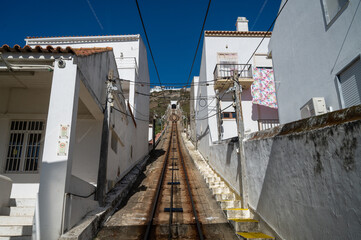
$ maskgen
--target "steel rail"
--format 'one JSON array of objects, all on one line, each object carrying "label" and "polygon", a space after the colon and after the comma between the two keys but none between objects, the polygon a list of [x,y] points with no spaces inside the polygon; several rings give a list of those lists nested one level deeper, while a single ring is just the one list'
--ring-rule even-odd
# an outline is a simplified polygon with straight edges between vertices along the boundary
[{"label": "steel rail", "polygon": [[177,142],[178,147],[179,151],[178,155],[180,160],[181,160],[184,172],[186,182],[189,195],[191,202],[192,208],[196,223],[198,233],[199,237],[200,240],[204,240],[204,239],[198,216],[196,210],[192,195],[191,189],[188,177],[187,171],[183,158],[182,150],[181,150],[179,137],[177,124],[176,124]]},{"label": "steel rail", "polygon": [[[171,188],[170,205],[170,212],[169,221],[169,225],[168,230],[169,228],[168,238],[169,240],[172,239],[172,232],[173,214],[173,196],[174,192],[173,192],[174,174],[174,151],[172,151],[173,155],[172,160],[172,167]],[[172,144],[174,148],[173,133],[175,132],[174,127],[175,121],[173,121],[172,124],[172,136],[170,144],[170,147]]]},{"label": "steel rail", "polygon": [[[170,143],[167,150],[163,167],[160,178],[158,182],[158,184],[155,198],[152,209],[149,221],[148,220],[147,228],[145,233],[144,240],[148,240],[150,236],[151,226],[152,228],[153,221],[157,207],[162,185],[164,180],[165,171],[167,167],[168,160],[171,146],[171,141]],[[173,132],[173,125],[172,127],[170,141],[172,140]]]}]

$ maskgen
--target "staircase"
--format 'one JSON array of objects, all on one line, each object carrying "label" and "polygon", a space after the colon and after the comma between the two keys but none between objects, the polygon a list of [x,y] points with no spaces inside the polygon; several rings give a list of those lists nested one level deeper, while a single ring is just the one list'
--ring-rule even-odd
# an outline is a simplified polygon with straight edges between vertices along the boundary
[{"label": "staircase", "polygon": [[0,208],[0,240],[31,240],[36,200],[31,198],[17,198],[15,199],[10,199],[9,207],[4,207]]},{"label": "staircase", "polygon": [[259,221],[255,220],[250,210],[241,208],[241,200],[239,196],[233,192],[221,178],[209,165],[197,151],[194,151],[193,145],[189,142],[185,141],[185,144],[189,150],[193,160],[196,166],[199,170],[206,182],[213,195],[224,212],[229,222],[233,227],[236,233],[240,239],[264,240],[271,239],[276,239],[259,231]]}]

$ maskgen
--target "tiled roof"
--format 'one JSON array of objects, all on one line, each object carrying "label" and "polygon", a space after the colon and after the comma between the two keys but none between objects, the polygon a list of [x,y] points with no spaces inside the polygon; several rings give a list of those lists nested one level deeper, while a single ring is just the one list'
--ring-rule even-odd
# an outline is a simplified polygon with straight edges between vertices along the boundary
[{"label": "tiled roof", "polygon": [[266,37],[270,37],[272,33],[271,32],[259,31],[205,31],[205,36],[218,36],[222,37],[226,36],[241,37],[263,37],[266,33]]},{"label": "tiled roof", "polygon": [[73,48],[73,50],[77,56],[88,56],[94,54],[108,51],[112,51],[113,49],[112,47],[108,47],[102,48],[99,47],[95,48]]},{"label": "tiled roof", "polygon": [[18,45],[14,45],[13,47],[9,47],[8,45],[2,45],[4,46],[0,47],[0,52],[4,52],[3,53],[7,52],[22,53],[69,53],[74,54],[78,56],[88,56],[97,53],[109,51],[113,51],[111,47],[99,48],[78,48],[64,47],[66,48],[58,47],[48,46],[44,48],[40,46],[31,47],[27,45],[23,47],[23,48]]},{"label": "tiled roof", "polygon": [[13,47],[10,47],[6,44],[1,47],[0,48],[0,52],[4,52],[3,53],[7,52],[11,52],[18,53],[16,52],[27,53],[31,53],[29,52],[36,53],[70,53],[74,54],[75,53],[71,47],[67,47],[65,48],[58,47],[54,48],[53,46],[48,46],[44,48],[40,46],[31,47],[27,45],[23,47],[23,48],[18,45],[14,45]]}]

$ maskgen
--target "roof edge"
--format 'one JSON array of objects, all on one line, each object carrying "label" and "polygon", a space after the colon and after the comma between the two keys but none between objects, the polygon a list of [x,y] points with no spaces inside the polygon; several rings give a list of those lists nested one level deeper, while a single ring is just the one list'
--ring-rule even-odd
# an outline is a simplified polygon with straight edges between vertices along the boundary
[{"label": "roof edge", "polygon": [[44,43],[42,44],[51,43],[68,43],[83,42],[81,43],[88,42],[101,42],[105,41],[109,42],[118,41],[132,41],[137,40],[140,38],[140,34],[135,34],[133,35],[114,35],[92,36],[62,36],[56,37],[58,36],[44,37],[27,37],[23,40],[25,40],[27,44],[39,44]]}]

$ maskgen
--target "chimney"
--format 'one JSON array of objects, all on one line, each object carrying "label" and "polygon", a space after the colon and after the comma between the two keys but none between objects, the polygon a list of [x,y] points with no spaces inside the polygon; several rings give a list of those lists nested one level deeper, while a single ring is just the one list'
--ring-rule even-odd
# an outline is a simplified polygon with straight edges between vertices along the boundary
[{"label": "chimney", "polygon": [[239,17],[237,18],[236,27],[237,31],[248,31],[248,19],[247,21],[246,17]]}]

